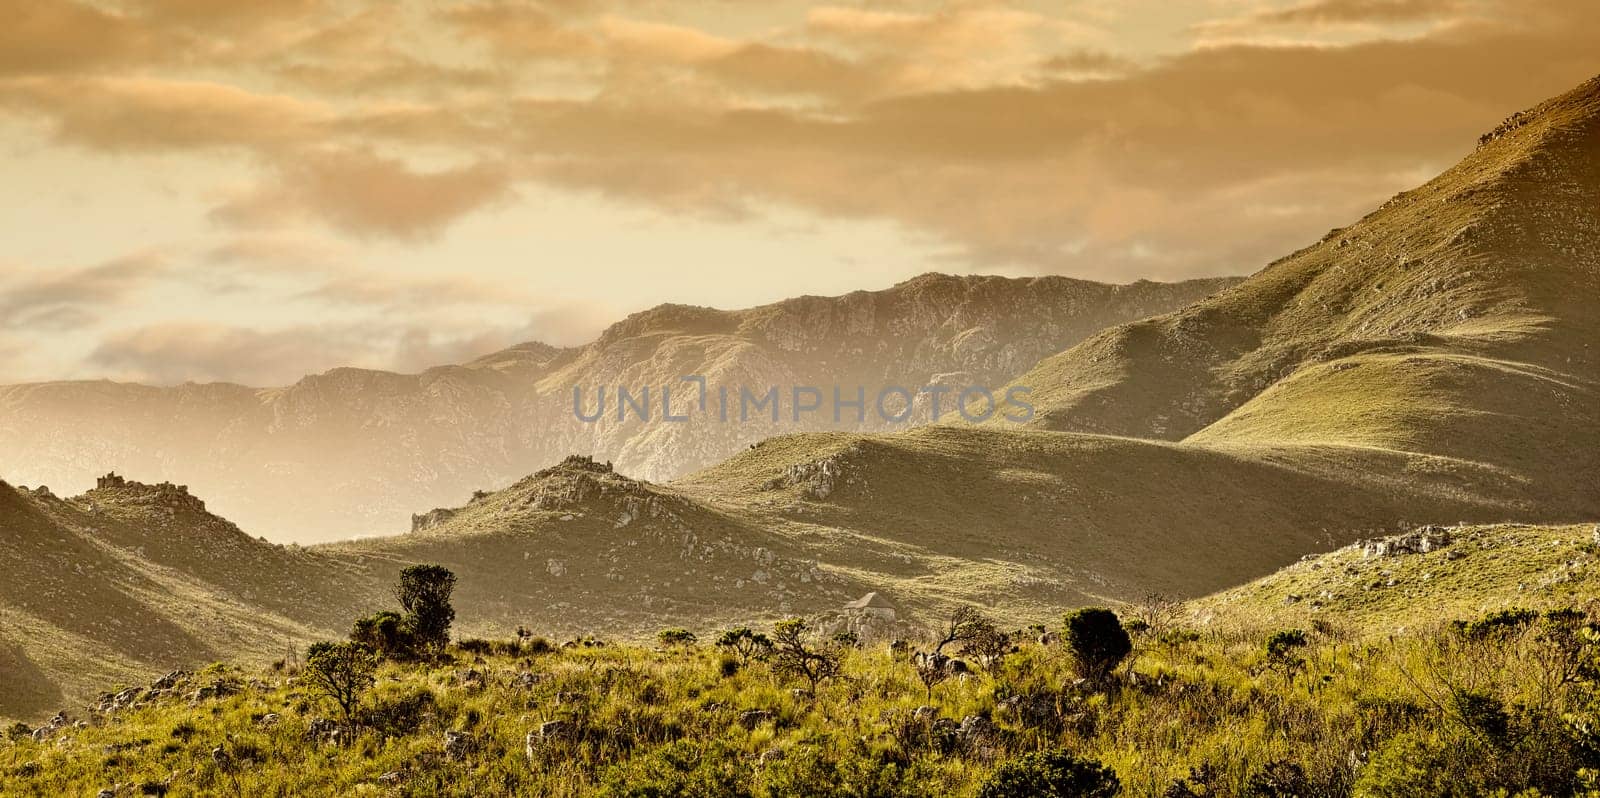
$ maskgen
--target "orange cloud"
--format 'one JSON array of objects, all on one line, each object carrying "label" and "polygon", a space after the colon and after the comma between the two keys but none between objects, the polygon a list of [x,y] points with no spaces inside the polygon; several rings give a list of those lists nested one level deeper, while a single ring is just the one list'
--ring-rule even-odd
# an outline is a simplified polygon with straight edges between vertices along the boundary
[{"label": "orange cloud", "polygon": [[508,173],[485,163],[435,171],[417,171],[398,160],[379,157],[365,151],[324,151],[300,154],[279,163],[277,181],[262,190],[218,208],[213,214],[218,220],[247,227],[274,224],[308,215],[356,235],[383,235],[407,239],[425,239],[435,235],[459,216],[506,197],[512,189]]}]

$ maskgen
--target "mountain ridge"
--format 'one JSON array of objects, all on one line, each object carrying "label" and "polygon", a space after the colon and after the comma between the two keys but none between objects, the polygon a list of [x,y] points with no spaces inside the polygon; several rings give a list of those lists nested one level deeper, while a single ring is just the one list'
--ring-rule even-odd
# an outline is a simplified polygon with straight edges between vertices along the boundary
[{"label": "mountain ridge", "polygon": [[1177,307],[1229,283],[1228,277],[1175,284],[1142,283],[1116,287],[1082,281],[925,275],[882,291],[788,300],[734,312],[667,304],[620,320],[589,346],[563,349],[530,342],[459,364],[407,375],[340,367],[284,386],[260,389],[228,384],[188,384],[166,388],[104,382],[49,383],[0,387],[0,474],[77,491],[108,468],[191,484],[225,513],[258,533],[310,542],[404,530],[412,513],[461,500],[473,491],[508,483],[575,452],[614,461],[628,473],[659,480],[704,467],[773,432],[831,423],[831,418],[762,426],[583,423],[572,412],[572,390],[678,384],[685,373],[742,385],[827,384],[836,379],[905,384],[914,389],[937,378],[1006,381],[1045,356],[1112,323]]}]

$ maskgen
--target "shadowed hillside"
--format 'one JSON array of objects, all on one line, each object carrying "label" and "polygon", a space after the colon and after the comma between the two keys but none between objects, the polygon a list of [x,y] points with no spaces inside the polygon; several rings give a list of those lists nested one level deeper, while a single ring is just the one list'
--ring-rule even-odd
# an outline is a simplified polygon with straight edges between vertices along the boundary
[{"label": "shadowed hillside", "polygon": [[113,683],[139,680],[159,672],[219,659],[258,659],[346,626],[353,610],[374,600],[364,584],[376,584],[360,568],[249,538],[229,523],[206,513],[198,501],[173,487],[127,483],[63,501],[43,489],[22,491],[0,482],[0,615],[0,669],[7,686],[0,694],[0,716],[33,717],[79,703]]}]

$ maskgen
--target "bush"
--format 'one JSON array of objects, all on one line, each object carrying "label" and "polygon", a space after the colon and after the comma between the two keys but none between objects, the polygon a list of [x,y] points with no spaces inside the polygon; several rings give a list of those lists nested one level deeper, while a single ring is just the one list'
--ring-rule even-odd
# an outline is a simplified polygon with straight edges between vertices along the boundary
[{"label": "bush", "polygon": [[747,627],[741,627],[723,632],[715,643],[717,647],[730,651],[737,657],[741,665],[745,665],[753,658],[763,658],[772,652],[773,643],[766,635],[755,632]]},{"label": "bush", "polygon": [[1109,798],[1118,794],[1121,786],[1115,772],[1095,761],[1077,757],[1064,748],[1050,751],[1032,753],[1002,765],[983,783],[978,792],[978,798]]},{"label": "bush", "polygon": [[646,755],[611,769],[606,776],[599,791],[600,795],[618,798],[668,798],[680,796],[725,796],[736,798],[752,795],[746,785],[749,781],[749,767],[738,753],[719,740],[707,744],[691,740],[680,740],[660,747]]},{"label": "bush", "polygon": [[449,631],[455,617],[451,599],[457,577],[442,565],[413,565],[402,570],[400,583],[396,589],[396,598],[406,612],[418,646],[433,651],[441,650],[449,641]]},{"label": "bush", "polygon": [[416,644],[415,632],[409,620],[397,612],[385,610],[357,620],[350,635],[351,641],[364,645],[382,657],[388,658],[405,659],[414,656]]},{"label": "bush", "polygon": [[793,618],[775,623],[773,638],[773,671],[780,676],[801,679],[807,682],[807,691],[814,696],[817,684],[840,675],[842,668],[841,657],[837,651],[810,646],[807,641],[811,631],[810,627],[803,619]]},{"label": "bush", "polygon": [[1503,638],[1526,627],[1540,616],[1533,610],[1513,608],[1490,613],[1479,619],[1470,621],[1460,620],[1452,622],[1452,629],[1465,640],[1482,641]]},{"label": "bush", "polygon": [[1131,640],[1114,612],[1104,608],[1084,608],[1065,616],[1064,640],[1082,676],[1093,682],[1103,681],[1132,650]]},{"label": "bush", "polygon": [[658,642],[665,647],[693,646],[697,640],[697,636],[688,630],[679,628],[661,630],[657,635]]},{"label": "bush", "polygon": [[1278,760],[1266,764],[1248,778],[1241,793],[1241,798],[1308,798],[1315,794],[1303,768],[1298,764],[1285,760]]},{"label": "bush", "polygon": [[347,722],[351,722],[362,695],[373,683],[377,660],[369,648],[353,642],[323,642],[314,643],[307,652],[306,668],[302,675],[316,691],[334,700],[342,711]]},{"label": "bush", "polygon": [[1308,638],[1304,630],[1294,629],[1276,632],[1265,643],[1268,667],[1280,672],[1287,678],[1292,680],[1295,674],[1304,667],[1305,661],[1294,653],[1308,644]]}]

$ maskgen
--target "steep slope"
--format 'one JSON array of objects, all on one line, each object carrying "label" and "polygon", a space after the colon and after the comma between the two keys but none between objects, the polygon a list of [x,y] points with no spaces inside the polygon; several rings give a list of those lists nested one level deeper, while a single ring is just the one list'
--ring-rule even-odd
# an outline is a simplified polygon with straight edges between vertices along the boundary
[{"label": "steep slope", "polygon": [[[305,542],[397,531],[418,507],[457,503],[475,489],[508,483],[572,453],[592,454],[646,479],[664,479],[707,466],[775,432],[833,428],[832,414],[819,413],[775,424],[660,423],[661,387],[672,388],[675,413],[695,389],[680,377],[700,374],[710,386],[747,387],[758,394],[775,385],[854,386],[1003,383],[1054,353],[1108,326],[1180,307],[1234,282],[1226,279],[1114,286],[1055,277],[1028,279],[926,275],[883,291],[795,299],[735,312],[670,304],[628,317],[579,350],[527,344],[466,363],[408,375],[340,368],[281,388],[261,389],[222,384],[157,388],[100,381],[0,387],[0,471],[15,479],[80,489],[108,465],[147,478],[187,482],[252,532]],[[582,386],[591,404],[605,390],[615,411],[617,387],[653,391],[653,423],[619,422],[611,412],[594,424],[574,418],[573,389]],[[874,415],[852,429],[881,428]]]},{"label": "steep slope", "polygon": [[0,644],[0,717],[34,717],[80,703],[109,686],[148,680],[153,674],[221,659],[259,659],[348,625],[354,607],[373,602],[361,567],[251,539],[225,521],[205,513],[198,501],[173,487],[124,483],[64,501],[44,489],[24,490],[0,483]]},{"label": "steep slope", "polygon": [[1358,223],[1268,267],[1244,283],[1173,314],[1117,327],[1041,364],[1016,381],[1032,388],[1040,428],[1114,434],[1259,450],[1298,445],[1346,446],[1440,455],[1501,467],[1525,479],[1529,498],[1576,519],[1600,514],[1600,497],[1588,489],[1600,460],[1600,314],[1594,310],[1600,275],[1600,79],[1509,119],[1461,163],[1415,191],[1404,192]]}]

